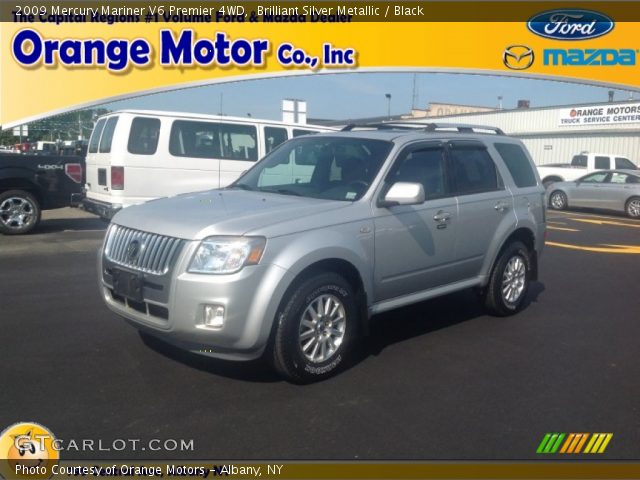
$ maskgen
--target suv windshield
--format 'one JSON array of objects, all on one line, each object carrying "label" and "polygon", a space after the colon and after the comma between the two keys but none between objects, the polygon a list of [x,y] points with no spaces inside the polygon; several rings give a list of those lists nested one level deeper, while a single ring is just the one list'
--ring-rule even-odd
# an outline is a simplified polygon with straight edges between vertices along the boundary
[{"label": "suv windshield", "polygon": [[333,137],[320,135],[291,140],[278,147],[229,187],[332,200],[355,201],[362,197],[368,189],[379,170],[392,146],[392,142],[369,139]]}]

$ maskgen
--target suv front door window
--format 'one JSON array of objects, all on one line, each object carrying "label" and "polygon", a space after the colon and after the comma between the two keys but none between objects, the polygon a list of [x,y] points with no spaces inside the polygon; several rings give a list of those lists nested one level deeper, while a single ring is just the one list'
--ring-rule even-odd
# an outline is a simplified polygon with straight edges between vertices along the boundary
[{"label": "suv front door window", "polygon": [[426,201],[421,205],[398,206],[376,208],[374,213],[375,231],[376,298],[383,300],[449,283],[457,279],[452,263],[454,256],[455,233],[458,226],[456,200],[449,190],[444,149],[439,143],[430,142],[410,146],[401,151],[387,176],[381,193],[382,197],[394,183],[401,182],[419,183],[423,185]]}]

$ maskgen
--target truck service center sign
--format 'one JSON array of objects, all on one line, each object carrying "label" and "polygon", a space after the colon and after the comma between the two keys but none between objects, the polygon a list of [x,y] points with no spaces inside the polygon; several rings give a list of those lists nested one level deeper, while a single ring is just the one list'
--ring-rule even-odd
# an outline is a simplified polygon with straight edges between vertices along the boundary
[{"label": "truck service center sign", "polygon": [[604,106],[600,105],[594,106],[581,106],[562,110],[559,115],[558,126],[602,125],[640,123],[640,103],[632,103],[631,104]]}]

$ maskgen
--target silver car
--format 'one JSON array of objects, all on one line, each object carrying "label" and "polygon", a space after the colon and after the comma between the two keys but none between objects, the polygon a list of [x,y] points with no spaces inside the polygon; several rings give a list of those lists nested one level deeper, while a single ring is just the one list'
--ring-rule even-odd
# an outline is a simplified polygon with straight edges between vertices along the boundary
[{"label": "silver car", "polygon": [[640,170],[603,170],[588,174],[574,181],[554,183],[550,185],[548,190],[549,206],[554,209],[561,210],[572,207],[581,207],[625,212],[630,218],[640,218]]},{"label": "silver car", "polygon": [[107,306],[139,329],[192,352],[228,360],[267,358],[286,379],[301,383],[323,379],[347,364],[357,338],[366,332],[372,315],[463,289],[475,288],[490,313],[510,316],[524,307],[529,283],[537,278],[537,264],[545,239],[544,191],[530,157],[520,141],[506,136],[501,131],[465,126],[441,126],[430,124],[419,129],[386,125],[297,138],[282,144],[227,188],[175,196],[124,209],[114,217],[98,259],[99,287]]}]

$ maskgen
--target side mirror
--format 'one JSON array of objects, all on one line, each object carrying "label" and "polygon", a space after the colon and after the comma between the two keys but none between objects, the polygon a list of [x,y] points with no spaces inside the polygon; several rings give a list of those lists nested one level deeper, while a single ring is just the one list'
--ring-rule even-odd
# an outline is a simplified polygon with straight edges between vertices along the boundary
[{"label": "side mirror", "polygon": [[417,205],[425,202],[425,194],[423,185],[419,183],[402,182],[398,182],[393,184],[385,196],[383,200],[378,203],[378,207],[388,207],[398,205]]}]

